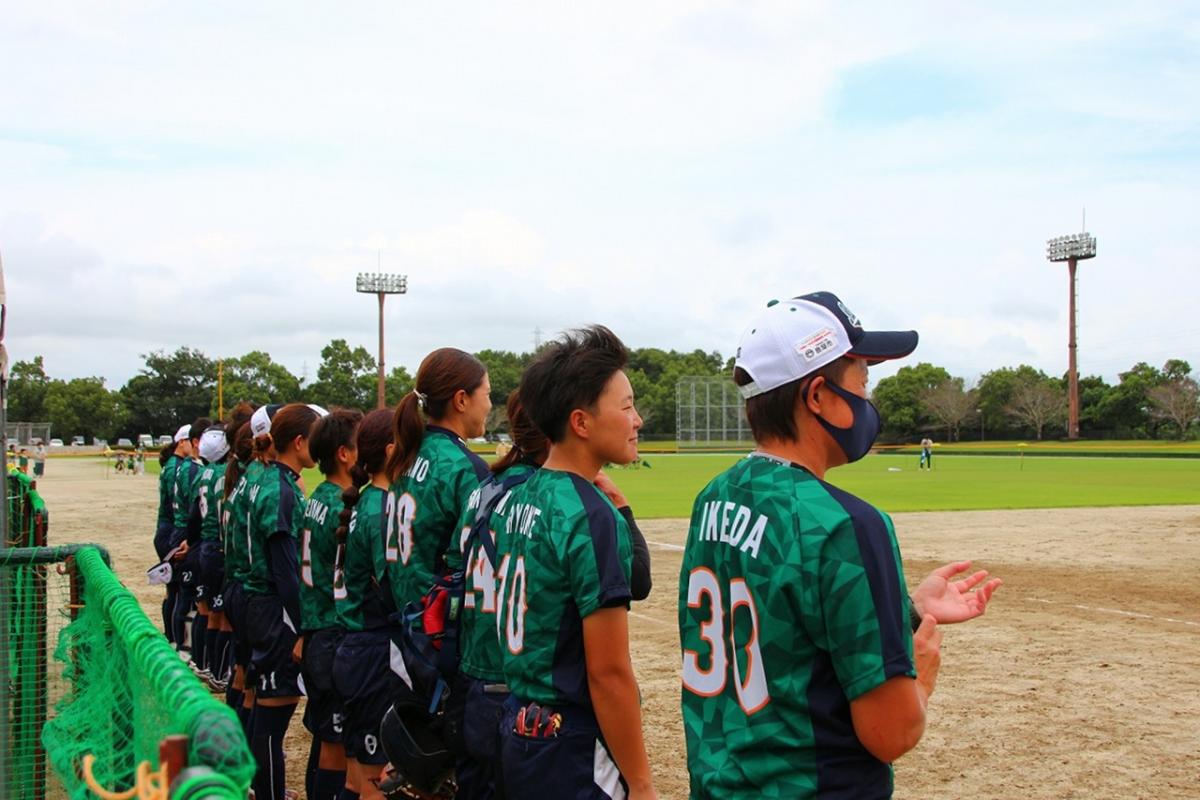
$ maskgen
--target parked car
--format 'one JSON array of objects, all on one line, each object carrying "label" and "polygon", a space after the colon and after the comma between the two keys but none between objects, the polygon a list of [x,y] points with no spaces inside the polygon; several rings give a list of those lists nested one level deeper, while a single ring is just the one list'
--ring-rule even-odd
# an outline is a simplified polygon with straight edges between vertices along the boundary
[{"label": "parked car", "polygon": [[85,446],[85,437],[81,435],[76,435],[72,437],[71,446]]},{"label": "parked car", "polygon": [[106,439],[98,437],[94,437],[92,442],[94,447],[107,447],[108,443]]},{"label": "parked car", "polygon": [[157,443],[159,447],[169,444],[173,441],[173,437],[168,434],[163,434],[158,437]]},{"label": "parked car", "polygon": [[142,447],[154,447],[154,440],[151,434],[143,433],[138,436],[138,445]]},{"label": "parked car", "polygon": [[117,440],[116,447],[121,448],[133,448],[133,443],[130,439],[122,437]]},{"label": "parked car", "polygon": [[63,447],[64,443],[62,439],[52,438],[49,443],[49,447]]}]

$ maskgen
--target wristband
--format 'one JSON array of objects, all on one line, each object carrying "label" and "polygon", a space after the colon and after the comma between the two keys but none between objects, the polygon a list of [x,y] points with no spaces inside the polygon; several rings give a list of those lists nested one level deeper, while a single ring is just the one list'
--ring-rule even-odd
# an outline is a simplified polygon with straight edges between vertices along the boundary
[{"label": "wristband", "polygon": [[918,611],[910,596],[909,598],[909,618],[912,631],[915,633],[922,623],[922,616],[919,611]]}]

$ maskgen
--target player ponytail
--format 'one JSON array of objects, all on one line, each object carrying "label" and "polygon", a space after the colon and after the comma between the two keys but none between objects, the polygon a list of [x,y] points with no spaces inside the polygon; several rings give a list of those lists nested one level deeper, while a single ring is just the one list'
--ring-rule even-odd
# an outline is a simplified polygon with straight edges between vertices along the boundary
[{"label": "player ponytail", "polygon": [[388,447],[392,442],[393,411],[385,408],[372,411],[362,418],[356,434],[357,459],[351,470],[352,485],[344,491],[342,497],[344,506],[339,516],[339,525],[335,533],[338,544],[344,544],[353,510],[359,499],[361,488],[370,482],[374,476],[384,470],[387,460]]},{"label": "player ponytail", "polygon": [[494,475],[499,475],[516,464],[528,464],[532,466],[540,466],[546,459],[549,449],[549,443],[546,437],[533,423],[526,412],[520,398],[518,390],[514,390],[509,395],[506,406],[506,410],[512,444],[510,449],[491,466],[491,470]]},{"label": "player ponytail", "polygon": [[[228,500],[237,483],[241,473],[254,457],[254,442],[249,422],[245,421],[239,426],[230,441],[232,457],[226,470],[224,478],[225,482],[223,487],[224,499]],[[229,433],[227,429],[227,438]]]},{"label": "player ponytail", "polygon": [[176,443],[173,441],[161,447],[159,454],[160,467],[165,467],[170,458],[175,454]]},{"label": "player ponytail", "polygon": [[445,418],[450,410],[450,402],[460,389],[471,395],[481,385],[487,374],[487,368],[478,358],[461,350],[447,347],[434,350],[423,360],[417,372],[414,389],[401,400],[394,415],[393,438],[395,446],[386,466],[389,479],[394,481],[410,469],[415,460],[423,439],[426,420],[437,422]]}]

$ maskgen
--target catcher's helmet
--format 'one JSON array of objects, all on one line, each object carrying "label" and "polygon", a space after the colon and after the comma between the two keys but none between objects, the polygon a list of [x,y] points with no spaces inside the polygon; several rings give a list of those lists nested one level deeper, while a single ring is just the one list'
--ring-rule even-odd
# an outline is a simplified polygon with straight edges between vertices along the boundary
[{"label": "catcher's helmet", "polygon": [[404,779],[423,792],[435,794],[449,781],[453,781],[455,756],[448,748],[435,722],[425,710],[419,706],[401,701],[392,705],[385,714],[380,727],[380,739],[385,753],[391,763]]}]

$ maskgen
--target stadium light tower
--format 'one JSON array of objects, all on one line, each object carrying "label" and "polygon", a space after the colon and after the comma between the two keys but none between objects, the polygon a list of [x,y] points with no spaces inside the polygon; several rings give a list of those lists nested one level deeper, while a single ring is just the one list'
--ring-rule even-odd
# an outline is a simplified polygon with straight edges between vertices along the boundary
[{"label": "stadium light tower", "polygon": [[378,355],[377,409],[386,407],[385,394],[384,336],[384,307],[386,294],[407,294],[407,276],[403,275],[375,272],[377,273],[358,273],[355,291],[361,293],[376,294],[378,298],[379,315],[378,322],[379,338]]},{"label": "stadium light tower", "polygon": [[1052,262],[1064,262],[1068,263],[1069,283],[1069,330],[1068,351],[1069,357],[1068,380],[1069,385],[1068,406],[1068,438],[1074,440],[1079,438],[1079,397],[1077,363],[1076,318],[1076,309],[1077,287],[1076,279],[1077,261],[1094,258],[1096,254],[1096,238],[1085,232],[1052,238],[1047,241],[1047,259]]}]

